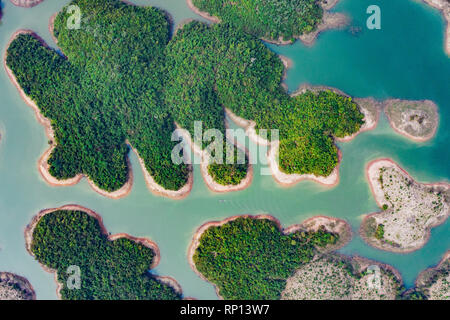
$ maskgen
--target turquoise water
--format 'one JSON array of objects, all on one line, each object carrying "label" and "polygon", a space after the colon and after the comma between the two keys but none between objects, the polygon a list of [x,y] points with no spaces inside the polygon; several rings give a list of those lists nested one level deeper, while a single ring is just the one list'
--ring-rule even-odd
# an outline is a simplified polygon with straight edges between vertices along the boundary
[{"label": "turquoise water", "polygon": [[[441,123],[436,137],[429,142],[418,144],[394,133],[383,116],[376,130],[364,133],[351,142],[340,144],[343,154],[339,186],[330,189],[311,182],[303,182],[292,188],[282,188],[275,183],[271,176],[256,175],[250,188],[240,192],[227,194],[214,194],[207,189],[196,165],[194,187],[190,196],[180,202],[152,195],[146,187],[136,156],[131,153],[131,162],[136,177],[132,192],[125,199],[113,200],[100,196],[91,189],[85,180],[73,187],[50,187],[41,178],[37,170],[37,160],[47,147],[47,140],[42,126],[37,122],[33,112],[22,100],[2,68],[0,74],[0,190],[0,270],[15,272],[28,278],[36,290],[38,299],[56,299],[53,276],[45,272],[25,250],[23,231],[26,225],[39,210],[76,202],[102,214],[107,229],[112,233],[125,232],[135,236],[148,237],[158,244],[162,255],[161,264],[155,269],[156,274],[172,276],[180,283],[186,295],[202,299],[216,298],[213,287],[199,278],[190,268],[187,262],[187,249],[193,234],[198,227],[209,220],[219,220],[233,215],[267,213],[273,214],[286,226],[299,222],[314,215],[323,214],[347,219],[355,232],[354,240],[340,251],[350,254],[357,254],[393,265],[400,271],[407,286],[411,286],[418,273],[425,268],[437,263],[449,246],[450,222],[433,229],[428,245],[417,252],[405,255],[393,254],[368,247],[357,235],[362,214],[378,210],[364,177],[365,163],[379,157],[391,157],[420,182],[450,181],[450,152],[448,147],[450,119],[450,60],[443,52],[444,22],[438,11],[412,0],[392,0],[376,1],[342,0],[335,10],[347,13],[353,20],[352,25],[363,27],[362,32],[355,37],[347,31],[330,31],[321,35],[314,47],[306,48],[300,43],[285,47],[269,46],[276,51],[294,60],[294,67],[289,70],[286,82],[293,91],[303,82],[332,86],[358,97],[371,96],[382,99],[391,97],[434,100],[440,107]],[[0,49],[2,54],[11,35],[16,29],[27,28],[34,30],[52,45],[47,28],[48,18],[69,1],[47,0],[33,9],[16,8],[6,1],[3,22],[0,28]],[[176,23],[196,16],[186,6],[184,0],[169,0],[147,1],[142,0],[135,3],[161,6],[171,13]],[[365,28],[366,7],[370,4],[379,4],[382,12],[382,30],[371,31]]]}]

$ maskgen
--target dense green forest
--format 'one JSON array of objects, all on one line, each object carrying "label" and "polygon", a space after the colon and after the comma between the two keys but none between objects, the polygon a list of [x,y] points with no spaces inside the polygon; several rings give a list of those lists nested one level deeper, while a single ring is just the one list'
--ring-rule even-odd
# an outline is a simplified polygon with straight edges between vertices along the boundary
[{"label": "dense green forest", "polygon": [[199,245],[194,254],[193,259],[197,270],[207,279],[219,288],[219,294],[225,299],[279,299],[281,293],[285,287],[286,281],[299,266],[310,261],[317,252],[316,246],[324,247],[337,241],[339,235],[334,235],[321,230],[317,232],[310,232],[300,231],[287,235],[283,234],[275,222],[267,219],[258,219],[242,217],[235,220],[228,222],[221,226],[214,226],[207,229],[200,237]]},{"label": "dense green forest", "polygon": [[[64,56],[48,48],[32,35],[21,35],[14,40],[8,49],[7,63],[27,95],[35,101],[44,115],[50,119],[55,133],[55,147],[49,159],[50,173],[58,179],[68,179],[81,172],[90,177],[97,186],[107,191],[114,191],[123,186],[128,176],[126,139],[136,148],[146,167],[157,183],[169,190],[178,190],[187,182],[189,167],[183,164],[172,163],[171,153],[176,143],[170,140],[176,122],[193,135],[194,121],[202,121],[203,131],[214,128],[225,134],[224,106],[228,107],[239,116],[257,122],[257,129],[280,129],[280,168],[287,173],[311,173],[327,177],[338,163],[338,154],[332,136],[342,137],[356,132],[361,126],[363,117],[356,105],[350,99],[329,91],[314,93],[310,92],[291,98],[281,86],[283,66],[279,58],[258,39],[229,24],[221,24],[210,27],[203,23],[193,22],[186,25],[170,41],[170,20],[163,11],[150,7],[131,6],[117,0],[74,0],[83,12],[90,12],[82,20],[80,29],[67,28],[68,16],[64,10],[56,17],[54,32]],[[210,163],[208,170],[215,181],[224,185],[237,185],[245,178],[248,167],[248,158],[242,163]],[[228,142],[222,148],[235,150],[231,154],[234,161],[242,152]]]},{"label": "dense green forest", "polygon": [[229,23],[236,27],[241,28],[250,33],[258,37],[277,41],[280,37],[284,40],[291,40],[295,37],[315,30],[321,20],[323,15],[323,11],[317,0],[292,0],[288,1],[276,0],[193,0],[194,6],[201,10],[219,18],[224,22]]},{"label": "dense green forest", "polygon": [[[180,295],[171,287],[163,283],[150,274],[148,270],[151,264],[155,254],[152,249],[125,238],[109,241],[106,235],[102,233],[98,220],[84,212],[63,210],[49,213],[42,217],[34,230],[31,250],[39,262],[48,267],[57,270],[58,280],[62,286],[61,294],[63,299],[86,300],[97,299],[101,300],[122,299],[128,300],[143,299],[161,300],[170,299],[181,299]],[[81,273],[81,284],[80,289],[68,288],[67,282],[72,274],[67,271],[70,266],[79,266]]]}]

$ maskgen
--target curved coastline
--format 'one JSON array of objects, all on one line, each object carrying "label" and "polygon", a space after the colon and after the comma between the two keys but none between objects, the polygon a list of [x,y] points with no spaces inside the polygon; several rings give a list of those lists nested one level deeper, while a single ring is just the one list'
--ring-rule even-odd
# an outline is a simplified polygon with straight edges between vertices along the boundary
[{"label": "curved coastline", "polygon": [[164,188],[155,182],[153,178],[149,173],[146,168],[144,160],[140,157],[138,152],[127,140],[127,142],[138,158],[141,168],[146,184],[147,188],[154,194],[167,197],[172,199],[177,200],[183,199],[187,197],[192,189],[194,179],[193,176],[193,171],[191,166],[189,166],[189,171],[188,180],[186,184],[182,188],[178,190],[169,190]]},{"label": "curved coastline", "polygon": [[[433,297],[433,293],[429,291],[431,291],[437,287],[434,288],[433,287],[437,282],[427,284],[432,276],[447,271],[448,276],[448,264],[447,269],[444,267],[450,258],[450,250],[448,250],[443,256],[439,263],[435,266],[426,269],[419,274],[415,282],[415,287],[419,289],[419,290],[424,288],[428,290],[428,299],[435,300],[440,298]],[[438,291],[440,288],[438,283],[437,285]],[[447,295],[450,290],[447,288]],[[447,296],[446,295],[448,301],[448,294]]]},{"label": "curved coastline", "polygon": [[[414,287],[409,289],[405,291],[402,295],[407,297],[407,298],[411,295],[418,295],[422,298],[414,298],[416,299],[435,300],[449,300],[450,296],[450,290],[449,286],[444,286],[446,281],[448,285],[448,281],[450,278],[449,272],[450,262],[450,250],[448,250],[443,256],[438,264],[430,267],[420,272],[416,279],[414,283]],[[447,276],[447,280],[439,277],[446,274]],[[436,290],[438,291],[437,294],[440,296],[436,296]],[[442,294],[446,295],[443,298]]]},{"label": "curved coastline", "polygon": [[[388,99],[383,102],[383,109],[385,113],[391,128],[397,133],[406,137],[416,142],[424,142],[429,140],[433,138],[436,134],[438,128],[439,122],[439,118],[438,107],[433,101],[429,100],[425,100],[411,101],[399,99]],[[434,110],[437,116],[436,122],[433,126],[432,130],[429,134],[422,136],[415,136],[398,127],[395,122],[390,115],[389,108],[392,108],[394,104],[399,103],[404,103],[409,102],[417,104],[421,104],[426,106]]]},{"label": "curved coastline", "polygon": [[[153,178],[148,172],[145,166],[145,162],[140,156],[138,152],[131,144],[127,139],[126,142],[133,151],[138,158],[145,181],[147,187],[153,194],[170,198],[171,199],[178,200],[186,198],[189,194],[192,189],[193,183],[193,178],[192,167],[189,168],[189,174],[187,183],[179,190],[169,190],[164,188],[155,182]],[[49,31],[53,40],[57,45],[58,39],[54,35],[54,23],[57,16],[59,12],[53,14],[49,20]],[[43,170],[40,174],[47,174],[47,178],[51,179],[55,179],[48,172],[48,170]],[[104,194],[105,192],[99,188],[95,189],[94,190],[103,195],[108,196],[109,193]],[[129,157],[127,157],[128,165],[129,170],[130,168],[129,174],[132,175],[132,169],[131,165],[129,161]],[[131,190],[132,184],[132,180],[129,185],[129,190],[122,197],[126,196]],[[81,177],[76,181],[72,181],[72,184],[66,184],[70,185],[78,183],[81,179]],[[43,159],[39,167],[41,171],[43,163],[44,164]],[[47,159],[50,154],[52,150],[49,149]],[[126,1],[125,1],[123,1],[131,5],[135,5]]]},{"label": "curved coastline", "polygon": [[[176,122],[176,126],[180,133],[184,141],[187,142],[190,148],[193,152],[201,157],[201,161],[200,165],[202,177],[205,183],[210,190],[214,192],[220,193],[224,193],[243,190],[250,186],[253,179],[253,167],[249,161],[247,169],[247,174],[245,178],[237,185],[222,185],[214,181],[213,177],[209,174],[208,170],[209,160],[209,156],[207,152],[195,144],[190,135],[188,131],[180,126]],[[246,156],[250,161],[250,156],[248,150],[243,146],[237,143],[235,147],[240,149],[245,152]]]},{"label": "curved coastline", "polygon": [[[286,288],[282,291],[281,300],[300,300],[304,299],[317,300],[385,300],[395,300],[398,295],[398,291],[402,286],[403,280],[399,272],[392,266],[356,255],[346,255],[339,253],[332,253],[314,257],[313,260],[297,269],[291,277],[287,279]],[[374,292],[372,290],[364,291],[370,278],[370,273],[367,273],[369,267],[376,267],[385,272],[379,274],[382,278],[380,282],[380,287]],[[327,273],[327,270],[324,271],[324,263],[331,267],[333,274]],[[394,276],[393,283],[389,280],[389,274],[386,273],[390,273]],[[311,276],[315,275],[319,277],[311,282]],[[312,286],[317,286],[317,291],[310,291]],[[337,267],[335,263],[343,263]]]},{"label": "curved coastline", "polygon": [[[413,183],[424,186],[431,187],[440,187],[449,190],[450,188],[450,184],[444,183],[419,183],[410,176],[409,173],[402,168],[394,161],[388,158],[384,158],[380,159],[376,159],[369,162],[366,167],[366,178],[370,187],[371,192],[378,206],[382,209],[383,204],[381,199],[384,199],[384,195],[377,191],[372,181],[376,181],[378,176],[372,176],[376,173],[372,172],[384,166],[384,165],[393,166],[408,178]],[[370,218],[383,213],[385,211],[379,211],[365,215],[361,224],[359,231],[361,238],[368,244],[378,249],[396,253],[405,254],[413,252],[423,248],[428,241],[431,235],[431,229],[440,225],[445,222],[450,213],[447,211],[447,216],[443,219],[438,220],[425,228],[425,236],[422,242],[420,242],[418,246],[406,249],[389,246],[380,243],[371,238],[367,237],[366,232],[367,224]]]},{"label": "curved coastline", "polygon": [[[53,186],[67,186],[76,184],[84,177],[88,180],[89,184],[93,190],[104,196],[114,199],[118,199],[126,196],[131,191],[133,178],[132,169],[130,165],[129,167],[128,178],[125,184],[120,189],[113,192],[108,192],[101,189],[87,176],[84,174],[78,174],[74,177],[66,180],[59,180],[51,175],[48,170],[48,158],[55,147],[53,144],[43,154],[38,161],[38,168],[41,175],[45,182]],[[4,67],[11,81],[18,91],[23,100],[34,110],[36,117],[39,123],[44,126],[47,137],[53,142],[55,137],[50,120],[42,115],[37,105],[32,99],[28,97],[18,83],[11,69],[6,65],[7,53],[7,49],[16,37],[22,34],[29,34],[36,38],[44,45],[48,47],[44,40],[31,30],[22,29],[15,32],[7,44],[3,60]]]},{"label": "curved coastline", "polygon": [[328,11],[324,10],[322,21],[319,25],[317,25],[315,30],[309,33],[298,36],[298,39],[302,41],[303,44],[307,46],[311,46],[315,44],[315,42],[320,34],[325,31],[332,29],[341,29],[348,25],[350,20],[349,17],[344,14],[340,13],[329,13]]},{"label": "curved coastline", "polygon": [[426,276],[429,271],[433,271],[441,269],[446,261],[450,259],[450,250],[448,250],[442,257],[438,264],[429,268],[426,269],[419,273],[419,274],[415,282],[415,286],[417,287],[421,287]]},{"label": "curved coastline", "polygon": [[[340,13],[329,13],[328,10],[332,9],[338,2],[340,0],[330,0],[326,3],[321,1],[320,4],[323,10],[323,15],[321,23],[317,25],[315,30],[309,33],[297,36],[294,37],[303,42],[304,45],[308,46],[312,46],[321,32],[332,29],[336,29],[341,28],[347,25],[350,19],[345,15]],[[219,17],[213,16],[206,12],[202,11],[196,7],[191,0],[186,0],[187,5],[193,12],[206,19],[212,23],[220,23],[221,21]],[[270,43],[277,45],[289,45],[294,42],[290,40],[283,40],[281,36],[278,40],[263,38],[260,39],[265,42]]]},{"label": "curved coastline", "polygon": [[294,226],[292,230],[290,226],[284,230],[288,233],[292,233],[298,230],[303,229],[316,232],[318,231],[320,227],[324,226],[327,231],[337,234],[339,234],[339,239],[337,243],[333,246],[329,246],[324,250],[325,252],[334,251],[340,249],[346,245],[350,242],[353,236],[352,230],[350,224],[345,220],[338,218],[321,215],[317,215],[307,219],[302,222],[299,226]]},{"label": "curved coastline", "polygon": [[39,4],[45,0],[10,0],[10,2],[14,5],[18,7],[29,8],[31,8],[38,5]]},{"label": "curved coastline", "polygon": [[[125,184],[119,189],[113,192],[108,192],[99,188],[87,175],[79,173],[75,177],[63,180],[59,180],[51,175],[48,170],[48,159],[56,145],[51,145],[39,159],[37,164],[39,172],[45,182],[52,186],[71,186],[80,182],[82,178],[86,178],[89,184],[93,190],[103,196],[113,199],[119,199],[128,195],[131,191],[133,183],[133,170],[127,155],[128,173],[128,178]],[[44,126],[46,134],[50,141],[54,141],[54,132],[52,128],[50,120],[42,115],[37,105],[32,99],[28,97],[18,83],[12,71],[6,64],[7,54],[7,49],[12,41],[21,34],[30,34],[41,42],[44,46],[48,47],[44,40],[31,30],[22,29],[15,32],[7,44],[3,60],[4,67],[11,81],[17,89],[22,98],[34,111],[37,119],[40,124]],[[136,151],[127,140],[126,142],[136,154],[143,169],[144,175],[148,189],[157,195],[165,196],[174,199],[181,199],[186,197],[192,188],[193,177],[189,176],[187,184],[180,189],[176,191],[164,189],[162,186],[158,185],[150,175],[145,168],[144,162]],[[54,19],[50,18],[49,30],[53,30],[53,25]],[[54,39],[56,44],[58,39]]]},{"label": "curved coastline", "polygon": [[[57,211],[81,211],[87,214],[97,220],[99,224],[102,233],[107,236],[107,240],[112,241],[122,238],[125,238],[149,248],[154,252],[154,256],[152,262],[149,267],[149,269],[153,269],[159,264],[161,256],[160,253],[159,248],[156,243],[147,238],[132,236],[126,233],[121,233],[110,235],[103,223],[102,217],[94,211],[80,205],[70,204],[55,208],[41,210],[38,214],[33,217],[31,222],[25,228],[24,233],[26,249],[31,256],[35,257],[31,249],[33,238],[33,233],[36,226],[41,219],[43,217],[47,214]],[[54,274],[54,279],[57,285],[57,295],[60,300],[62,298],[60,292],[64,286],[58,281],[57,270],[48,267],[38,262],[43,269],[47,272]],[[181,287],[175,279],[166,276],[164,277],[154,277],[158,279],[162,278],[168,284],[174,285],[173,287],[178,293],[182,293]]]},{"label": "curved coastline", "polygon": [[353,99],[353,100],[357,105],[360,111],[364,116],[364,123],[359,130],[352,135],[340,138],[338,137],[334,137],[335,140],[341,142],[348,142],[354,139],[358,135],[363,132],[372,130],[376,128],[378,124],[379,119],[379,115],[383,107],[382,103],[371,97],[367,98],[354,98],[339,89],[327,86],[320,86],[322,85],[314,86],[306,83],[299,86],[297,90],[290,95],[293,97],[302,94],[308,91],[315,93],[328,90],[342,96]]},{"label": "curved coastline", "polygon": [[194,5],[192,1],[193,0],[186,0],[186,2],[190,10],[191,10],[198,15],[213,23],[220,23],[220,19],[217,17],[213,16],[206,12],[201,11],[196,7]]},{"label": "curved coastline", "polygon": [[[271,142],[259,136],[256,130],[256,123],[251,120],[247,120],[240,117],[235,114],[229,109],[225,107],[225,112],[230,119],[238,125],[244,128],[246,134],[251,140],[257,144],[265,146],[269,146],[267,156],[272,175],[277,183],[282,186],[289,187],[294,185],[304,180],[310,180],[321,184],[327,187],[335,187],[339,182],[339,166],[342,160],[342,152],[338,149],[338,163],[330,175],[326,177],[316,176],[312,174],[286,174],[280,170],[277,160],[278,141]],[[364,115],[365,124],[358,131],[350,136],[342,138],[334,138],[336,142],[349,142],[362,132],[372,130],[376,128],[378,122],[380,110],[380,103],[372,98],[359,98],[354,100]],[[302,84],[296,91],[291,94],[291,98],[301,94],[308,90],[315,92],[326,90],[330,90],[338,94],[348,97],[348,95],[338,89],[324,86],[313,86],[306,84]],[[282,57],[281,58],[286,67],[290,67],[289,60]],[[365,103],[371,105],[375,111],[375,114],[365,107]]]},{"label": "curved coastline", "polygon": [[[18,286],[20,290],[24,291],[27,296],[28,296],[26,300],[36,300],[36,294],[34,289],[30,282],[26,278],[13,273],[7,272],[0,272],[0,283],[3,281],[10,282],[14,283],[15,287],[16,285]],[[1,296],[1,291],[0,294]]]},{"label": "curved coastline", "polygon": [[445,0],[422,0],[422,2],[424,2],[428,5],[439,10],[441,13],[443,17],[446,22],[446,30],[444,33],[444,50],[449,57],[450,55],[450,2]]},{"label": "curved coastline", "polygon": [[[332,222],[335,221],[339,221],[345,224],[351,232],[351,228],[345,220],[331,217],[321,216],[317,216],[310,218],[299,224],[295,224],[288,227],[284,228],[279,220],[273,216],[268,214],[260,214],[258,215],[238,215],[227,218],[220,221],[213,221],[207,222],[200,226],[195,232],[193,236],[187,252],[189,264],[193,271],[203,280],[213,285],[216,293],[220,300],[224,300],[220,294],[218,286],[205,278],[197,269],[193,260],[194,254],[200,243],[200,239],[203,233],[208,229],[212,227],[219,227],[231,221],[233,221],[239,218],[264,219],[270,220],[276,224],[280,232],[284,234],[289,234],[300,230],[311,231],[306,228],[304,224],[319,218],[323,220],[327,219]],[[348,238],[340,244],[339,248],[347,244],[351,240]],[[335,246],[327,249],[331,250],[335,250]],[[326,230],[329,232],[333,232],[333,230]]]}]

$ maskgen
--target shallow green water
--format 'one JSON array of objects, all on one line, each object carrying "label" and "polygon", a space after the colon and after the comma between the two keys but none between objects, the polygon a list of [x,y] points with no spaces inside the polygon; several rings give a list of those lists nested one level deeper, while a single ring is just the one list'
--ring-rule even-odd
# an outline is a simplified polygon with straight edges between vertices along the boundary
[{"label": "shallow green water", "polygon": [[[40,178],[36,165],[38,159],[47,147],[47,139],[32,110],[22,100],[2,68],[0,74],[0,177],[0,270],[15,272],[28,278],[36,290],[39,299],[56,299],[53,276],[43,271],[38,264],[25,250],[23,234],[24,227],[40,209],[76,203],[94,210],[102,215],[107,229],[112,233],[125,232],[135,236],[148,237],[159,245],[163,257],[155,273],[174,277],[182,285],[185,295],[203,299],[216,297],[212,286],[196,276],[187,263],[187,249],[193,234],[198,227],[209,220],[219,220],[233,215],[265,213],[273,214],[286,226],[299,222],[314,215],[323,214],[347,219],[355,232],[354,240],[340,251],[350,254],[357,254],[391,264],[400,271],[407,286],[411,286],[418,273],[423,269],[437,263],[445,251],[449,249],[450,222],[446,223],[434,229],[430,240],[424,248],[412,254],[402,255],[380,251],[369,247],[357,236],[362,214],[372,212],[377,208],[364,177],[364,170],[366,162],[379,157],[391,157],[419,181],[450,181],[450,151],[448,147],[450,120],[450,60],[443,52],[443,20],[437,11],[411,0],[392,0],[376,1],[342,0],[335,10],[346,12],[353,18],[353,24],[364,28],[357,37],[346,31],[333,31],[322,34],[314,47],[306,48],[300,43],[285,47],[269,46],[274,50],[294,60],[294,66],[289,72],[286,81],[291,91],[304,82],[333,86],[357,97],[373,96],[381,98],[433,99],[440,107],[441,122],[436,138],[420,145],[393,133],[383,116],[376,130],[362,134],[350,143],[341,144],[343,159],[340,171],[341,180],[337,187],[329,189],[311,182],[303,182],[292,188],[282,188],[275,183],[271,176],[256,175],[250,188],[240,192],[228,194],[212,194],[203,182],[197,165],[195,169],[195,179],[193,191],[186,200],[176,201],[154,196],[147,189],[135,155],[130,154],[136,182],[129,196],[120,200],[111,200],[95,193],[84,180],[74,187],[50,187]],[[27,28],[34,30],[48,42],[52,44],[47,28],[48,18],[69,1],[48,0],[33,9],[16,8],[7,1],[3,23],[0,29],[0,47],[2,54],[11,35],[16,29]],[[182,0],[168,0],[148,1],[142,0],[135,3],[165,7],[177,23],[187,18],[195,17]],[[378,4],[382,11],[382,31],[370,31],[365,28],[365,9],[370,4]]]}]

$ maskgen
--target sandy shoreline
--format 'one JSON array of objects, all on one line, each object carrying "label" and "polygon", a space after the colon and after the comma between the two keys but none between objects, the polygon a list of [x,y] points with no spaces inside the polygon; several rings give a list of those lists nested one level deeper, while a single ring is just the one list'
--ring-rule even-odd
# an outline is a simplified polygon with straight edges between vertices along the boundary
[{"label": "sandy shoreline", "polygon": [[[332,9],[338,2],[340,0],[329,0],[326,4],[324,2],[320,2],[320,6],[322,7],[323,11],[323,17],[321,23],[317,25],[316,30],[310,33],[294,37],[303,42],[305,45],[310,46],[314,44],[317,38],[320,33],[327,30],[341,28],[347,25],[350,19],[345,15],[340,13],[329,13],[328,10]],[[221,21],[218,17],[212,16],[208,13],[202,11],[195,7],[191,0],[186,0],[187,5],[193,12],[206,19],[213,23],[220,23]],[[293,43],[291,40],[283,40],[281,36],[279,39],[275,40],[273,39],[261,38],[261,40],[270,43],[277,45],[289,45]]]},{"label": "sandy shoreline", "polygon": [[445,0],[421,0],[424,2],[432,7],[433,7],[439,10],[443,16],[445,21],[446,21],[446,30],[444,34],[444,50],[449,57],[450,55],[450,2]]},{"label": "sandy shoreline", "polygon": [[[265,146],[269,146],[267,157],[268,163],[273,177],[277,183],[283,186],[288,187],[292,186],[304,180],[311,180],[326,186],[331,187],[337,185],[339,181],[339,177],[338,173],[339,169],[339,163],[328,177],[318,177],[312,174],[286,174],[280,170],[277,160],[277,154],[279,142],[278,141],[270,142],[258,135],[255,129],[256,123],[253,121],[246,120],[237,116],[230,110],[226,107],[226,113],[235,123],[244,128],[245,131],[251,140],[258,144]],[[341,161],[342,155],[340,151],[338,151],[339,162]]]},{"label": "sandy shoreline", "polygon": [[[82,211],[98,221],[101,231],[106,236],[109,241],[113,241],[121,238],[125,238],[149,248],[154,252],[154,256],[152,262],[149,267],[150,270],[154,268],[160,263],[160,252],[158,246],[154,242],[147,238],[140,238],[129,235],[125,233],[110,235],[103,223],[102,217],[97,213],[89,209],[79,205],[66,205],[58,208],[47,209],[41,210],[38,214],[33,217],[31,222],[26,227],[24,232],[26,247],[26,249],[31,256],[35,257],[31,249],[33,238],[33,233],[36,226],[43,216],[50,213],[61,210],[72,211]],[[39,262],[42,268],[47,272],[54,274],[54,278],[57,285],[57,295],[60,300],[61,296],[60,292],[63,286],[58,280],[57,274],[57,270],[47,267]],[[174,284],[174,288],[177,292],[182,293],[180,285],[172,277],[154,277],[158,279],[163,278],[163,281],[167,284]]]},{"label": "sandy shoreline", "polygon": [[[379,169],[383,167],[393,167],[398,170],[410,180],[413,184],[430,187],[437,187],[446,190],[450,190],[450,185],[446,183],[420,183],[415,180],[402,168],[398,164],[392,160],[387,158],[373,160],[366,165],[366,178],[369,184],[371,192],[378,206],[382,209],[385,198],[384,193],[381,189],[375,186],[379,178]],[[423,248],[428,241],[431,235],[431,229],[445,222],[449,214],[447,211],[447,216],[443,219],[439,219],[425,228],[425,237],[419,245],[412,248],[399,248],[382,244],[378,240],[367,237],[366,232],[367,223],[369,219],[384,213],[383,209],[382,211],[375,212],[364,216],[364,217],[359,230],[359,234],[364,241],[375,248],[396,253],[402,253],[404,254],[413,252]]]},{"label": "sandy shoreline", "polygon": [[[187,252],[189,264],[192,269],[202,280],[206,281],[214,286],[217,295],[221,300],[225,300],[219,293],[219,288],[213,283],[206,279],[197,269],[193,260],[194,254],[200,243],[200,239],[203,233],[208,229],[212,227],[219,227],[231,221],[233,221],[239,218],[266,219],[275,223],[280,231],[284,234],[290,234],[300,230],[311,231],[316,231],[312,228],[308,230],[305,226],[305,222],[307,224],[314,221],[328,222],[341,222],[344,226],[343,230],[348,229],[351,233],[351,229],[346,221],[337,218],[322,216],[318,216],[312,217],[299,224],[292,225],[286,228],[283,228],[281,223],[278,219],[271,215],[265,214],[258,215],[238,215],[230,217],[220,221],[213,221],[207,222],[200,226],[195,232],[193,236]],[[350,238],[346,237],[345,241],[339,244],[339,248],[347,244],[350,241],[351,235]],[[330,232],[334,232],[341,229],[327,230]],[[335,250],[335,246],[333,248],[329,250]]]}]

